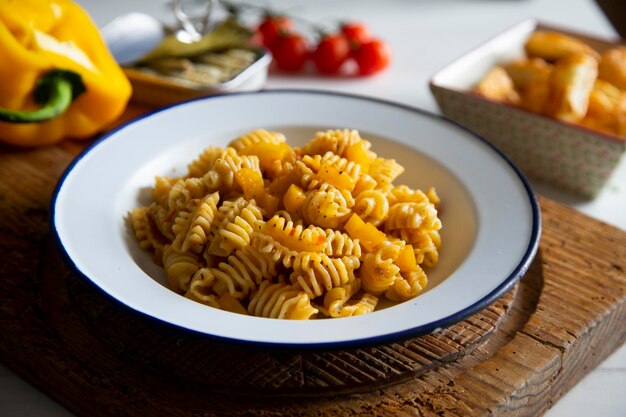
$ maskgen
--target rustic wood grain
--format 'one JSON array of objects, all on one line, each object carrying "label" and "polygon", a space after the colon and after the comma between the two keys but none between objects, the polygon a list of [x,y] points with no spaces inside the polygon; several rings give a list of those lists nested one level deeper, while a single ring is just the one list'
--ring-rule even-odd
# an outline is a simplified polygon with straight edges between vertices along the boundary
[{"label": "rustic wood grain", "polygon": [[0,360],[78,415],[120,416],[333,415],[513,416],[540,415],[588,372],[626,339],[626,233],[542,198],[543,234],[538,257],[521,283],[498,302],[474,316],[439,333],[392,344],[341,351],[294,352],[260,351],[214,344],[201,337],[139,318],[67,272],[51,245],[47,225],[48,205],[55,182],[80,145],[66,145],[26,151],[5,147],[0,149],[0,251],[4,255],[0,268]]},{"label": "rustic wood grain", "polygon": [[[352,393],[400,382],[467,354],[486,341],[503,321],[514,300],[516,288],[508,293],[490,307],[462,322],[435,334],[391,344],[367,348],[345,350],[301,352],[243,348],[238,346],[217,344],[202,336],[173,329],[164,329],[162,324],[140,319],[133,313],[113,302],[103,302],[103,296],[65,271],[53,248],[48,246],[42,253],[42,268],[38,279],[40,292],[57,296],[42,299],[41,306],[53,326],[68,344],[74,345],[77,356],[94,356],[94,344],[103,350],[103,355],[114,351],[126,362],[130,362],[170,378],[178,378],[187,383],[200,384],[214,392],[227,393],[243,388],[248,396],[308,396],[335,395],[339,392]],[[91,339],[83,353],[76,342],[78,338],[83,343]]]}]

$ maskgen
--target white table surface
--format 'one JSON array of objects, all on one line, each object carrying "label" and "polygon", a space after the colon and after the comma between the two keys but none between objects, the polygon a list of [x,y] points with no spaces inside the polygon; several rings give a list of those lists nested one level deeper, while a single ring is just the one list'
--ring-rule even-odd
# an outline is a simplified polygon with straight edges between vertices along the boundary
[{"label": "white table surface", "polygon": [[[602,12],[592,0],[327,0],[248,0],[249,3],[272,4],[277,8],[317,22],[328,22],[340,19],[351,19],[365,22],[373,33],[385,39],[393,49],[393,63],[386,72],[372,78],[360,79],[337,79],[328,77],[271,75],[267,88],[300,88],[342,91],[392,100],[438,113],[438,108],[428,88],[428,80],[436,71],[490,37],[517,22],[530,17],[607,38],[616,37],[616,33]],[[547,412],[547,417],[626,417],[626,344],[589,374]],[[593,201],[585,201],[541,184],[534,184],[537,193],[570,205],[588,215],[626,230],[626,158],[623,158],[618,168],[603,191]],[[70,412],[24,381],[4,366],[0,364],[0,416],[73,416]],[[172,22],[165,0],[79,0],[100,27],[119,15],[133,11],[149,13],[167,22]]]}]

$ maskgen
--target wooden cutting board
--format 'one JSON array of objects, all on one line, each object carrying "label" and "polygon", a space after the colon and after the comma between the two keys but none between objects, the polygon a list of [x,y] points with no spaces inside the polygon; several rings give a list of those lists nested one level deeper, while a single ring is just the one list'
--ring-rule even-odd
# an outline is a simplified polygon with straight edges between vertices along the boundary
[{"label": "wooden cutting board", "polygon": [[68,272],[52,246],[48,226],[49,199],[60,174],[83,145],[70,142],[31,151],[0,146],[0,321],[0,361],[79,416],[219,416],[242,415],[276,416],[291,415],[331,416],[366,415],[475,416],[540,416],[572,386],[626,340],[626,233],[542,197],[543,233],[538,256],[523,280],[492,306],[462,322],[434,334],[385,345],[333,351],[274,351],[219,345],[203,337],[163,325],[136,315]]}]

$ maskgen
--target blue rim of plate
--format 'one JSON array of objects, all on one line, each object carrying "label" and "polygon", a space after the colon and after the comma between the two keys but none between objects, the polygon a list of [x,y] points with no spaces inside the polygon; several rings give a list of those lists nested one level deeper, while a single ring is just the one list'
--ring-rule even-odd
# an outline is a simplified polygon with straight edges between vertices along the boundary
[{"label": "blue rim of plate", "polygon": [[[470,316],[489,306],[507,292],[526,274],[538,251],[542,227],[540,206],[527,178],[503,151],[479,135],[452,120],[416,107],[373,97],[332,91],[299,89],[271,89],[259,91],[224,93],[182,101],[156,109],[132,119],[104,134],[87,147],[72,161],[59,178],[52,195],[49,213],[49,221],[54,244],[65,263],[75,275],[110,300],[145,319],[183,332],[205,337],[213,341],[243,347],[281,349],[319,350],[328,349],[343,349],[377,345],[396,342],[423,335],[437,332]],[[473,304],[453,314],[438,320],[398,332],[377,336],[346,341],[301,344],[295,343],[280,343],[252,341],[219,336],[187,328],[137,310],[107,293],[78,268],[65,249],[57,230],[55,222],[56,204],[59,193],[67,177],[79,161],[96,147],[121,130],[138,121],[169,109],[192,102],[208,100],[217,100],[221,97],[237,95],[260,95],[263,94],[304,94],[333,96],[373,102],[434,118],[453,125],[470,134],[490,148],[507,163],[517,176],[528,196],[532,214],[532,222],[531,233],[527,249],[516,267],[494,290]]]}]

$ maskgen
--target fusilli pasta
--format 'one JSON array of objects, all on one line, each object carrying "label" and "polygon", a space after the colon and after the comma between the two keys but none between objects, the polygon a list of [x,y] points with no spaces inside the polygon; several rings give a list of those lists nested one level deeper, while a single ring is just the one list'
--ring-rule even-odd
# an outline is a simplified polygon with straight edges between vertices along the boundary
[{"label": "fusilli pasta", "polygon": [[371,150],[371,143],[361,137],[358,131],[349,129],[320,131],[302,148],[291,148],[282,133],[258,129],[233,139],[226,147],[209,146],[187,166],[189,172],[179,177],[156,176],[150,205],[131,210],[128,218],[140,247],[154,254],[155,261],[163,266],[171,289],[193,301],[235,313],[281,319],[339,318],[374,312],[381,296],[394,302],[403,302],[420,294],[428,285],[427,270],[437,265],[441,246],[439,209],[440,200],[434,188],[424,191],[393,183],[405,169],[394,160],[380,157]]}]

